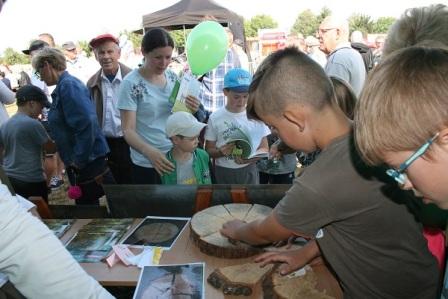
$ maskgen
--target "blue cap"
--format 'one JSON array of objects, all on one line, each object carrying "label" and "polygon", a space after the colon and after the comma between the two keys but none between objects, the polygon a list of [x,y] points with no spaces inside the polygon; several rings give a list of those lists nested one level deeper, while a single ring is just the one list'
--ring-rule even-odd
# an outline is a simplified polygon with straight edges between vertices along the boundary
[{"label": "blue cap", "polygon": [[224,88],[227,89],[237,92],[248,92],[250,84],[252,80],[252,78],[251,74],[247,71],[243,69],[239,68],[234,68],[227,72],[224,78]]}]

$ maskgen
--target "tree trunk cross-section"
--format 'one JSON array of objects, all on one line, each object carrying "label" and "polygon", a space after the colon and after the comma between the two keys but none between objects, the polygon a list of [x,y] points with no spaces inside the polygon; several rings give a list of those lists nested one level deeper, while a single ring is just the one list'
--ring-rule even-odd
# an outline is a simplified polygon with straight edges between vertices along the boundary
[{"label": "tree trunk cross-section", "polygon": [[250,296],[253,292],[254,287],[260,282],[272,271],[273,265],[271,264],[261,268],[260,264],[252,263],[246,263],[244,264],[231,266],[215,269],[213,273],[208,277],[207,281],[214,287],[222,290],[225,295],[239,295]]},{"label": "tree trunk cross-section", "polygon": [[221,235],[219,231],[225,222],[235,219],[239,219],[248,223],[260,218],[264,218],[270,214],[272,209],[266,206],[255,204],[228,204],[210,207],[195,214],[192,218],[190,223],[193,239],[202,252],[209,255],[224,258],[242,258],[249,257],[264,251],[262,248],[256,247],[240,242],[229,241],[229,239]]},{"label": "tree trunk cross-section", "polygon": [[320,291],[316,289],[317,279],[316,275],[310,267],[306,267],[306,274],[301,276],[285,275],[280,275],[277,270],[272,271],[272,275],[265,276],[263,283],[263,290],[264,298],[269,299],[333,299],[333,297],[326,294],[325,291]]},{"label": "tree trunk cross-section", "polygon": [[151,223],[141,227],[134,233],[138,240],[143,240],[154,243],[161,243],[171,239],[175,237],[179,230],[177,226],[171,223]]}]

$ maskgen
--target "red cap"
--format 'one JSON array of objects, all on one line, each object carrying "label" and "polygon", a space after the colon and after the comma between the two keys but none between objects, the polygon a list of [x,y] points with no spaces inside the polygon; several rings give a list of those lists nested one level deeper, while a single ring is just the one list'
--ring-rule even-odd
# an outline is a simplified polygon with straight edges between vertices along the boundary
[{"label": "red cap", "polygon": [[101,34],[103,35],[99,35],[91,40],[89,43],[89,45],[92,49],[96,47],[100,44],[105,41],[111,41],[117,44],[118,46],[119,42],[118,39],[112,35],[110,34]]}]

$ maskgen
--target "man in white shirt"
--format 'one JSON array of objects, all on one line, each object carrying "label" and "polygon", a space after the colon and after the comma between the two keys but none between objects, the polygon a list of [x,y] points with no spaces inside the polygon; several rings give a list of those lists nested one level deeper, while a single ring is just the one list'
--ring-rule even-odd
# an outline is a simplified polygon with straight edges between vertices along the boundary
[{"label": "man in white shirt", "polygon": [[131,184],[131,163],[129,146],[124,139],[121,124],[120,112],[117,108],[118,96],[118,90],[123,78],[132,70],[126,66],[119,62],[120,54],[119,40],[110,34],[104,34],[96,37],[90,41],[90,46],[94,50],[95,56],[101,67],[102,68],[88,80],[87,85],[89,89],[96,108],[99,123],[109,145],[110,151],[108,162],[113,175],[118,184]]}]

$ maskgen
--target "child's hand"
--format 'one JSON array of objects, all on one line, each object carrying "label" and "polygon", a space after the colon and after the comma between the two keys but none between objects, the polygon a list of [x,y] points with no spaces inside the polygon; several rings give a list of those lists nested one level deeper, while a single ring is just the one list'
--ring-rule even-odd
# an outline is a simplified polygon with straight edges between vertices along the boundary
[{"label": "child's hand", "polygon": [[301,249],[298,250],[282,252],[270,252],[264,253],[254,259],[256,263],[261,263],[259,267],[263,267],[271,263],[281,263],[278,269],[281,275],[286,275],[303,267],[308,263],[308,259]]},{"label": "child's hand", "polygon": [[243,221],[239,219],[234,219],[223,224],[223,226],[220,232],[222,235],[227,237],[230,239],[234,240],[238,240],[237,237],[237,233],[236,235],[237,230],[246,225],[247,224]]},{"label": "child's hand", "polygon": [[192,111],[192,113],[196,113],[199,109],[200,105],[200,101],[196,98],[190,95],[188,95],[185,100],[185,103],[186,107]]},{"label": "child's hand", "polygon": [[234,162],[238,164],[250,164],[255,162],[261,159],[259,158],[244,159],[240,156],[236,156],[235,158],[234,156]]},{"label": "child's hand", "polygon": [[227,143],[229,144],[226,144],[222,146],[218,149],[224,156],[228,156],[232,154],[234,146],[236,146],[232,143]]},{"label": "child's hand", "polygon": [[278,268],[281,275],[286,275],[305,266],[308,263],[312,265],[322,263],[321,254],[320,250],[315,240],[311,240],[303,247],[297,250],[288,251],[280,252],[268,252],[261,255],[255,258],[255,262],[261,263],[261,268],[270,263],[279,262],[283,264]]},{"label": "child's hand", "polygon": [[277,241],[279,242],[274,242],[273,245],[275,247],[281,247],[285,246],[285,249],[290,249],[292,246],[294,242],[297,237],[298,236],[292,236],[287,239],[288,240]]},{"label": "child's hand", "polygon": [[246,164],[248,163],[247,161],[249,160],[244,159],[240,156],[235,156],[234,158],[234,162],[237,164]]},{"label": "child's hand", "polygon": [[278,145],[276,144],[272,144],[269,151],[269,159],[273,159],[280,160],[282,158],[282,154],[278,149]]}]

